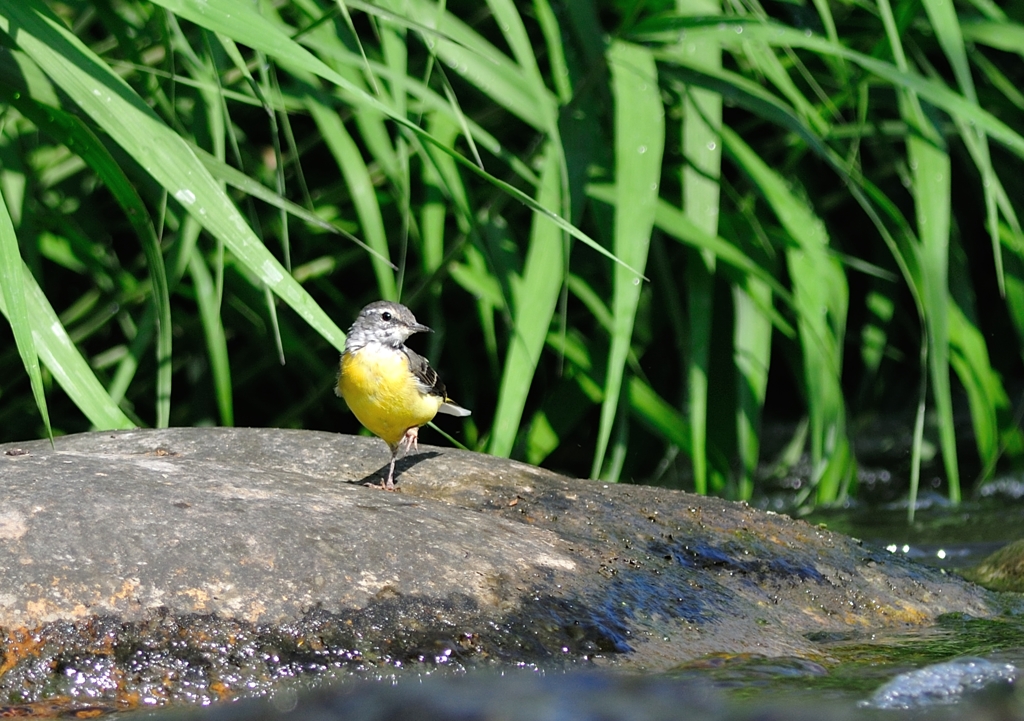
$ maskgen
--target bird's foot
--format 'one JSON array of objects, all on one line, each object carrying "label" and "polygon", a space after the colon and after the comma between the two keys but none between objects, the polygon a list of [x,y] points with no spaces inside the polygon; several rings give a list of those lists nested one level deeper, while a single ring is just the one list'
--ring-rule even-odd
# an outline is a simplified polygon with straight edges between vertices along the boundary
[{"label": "bird's foot", "polygon": [[418,427],[415,426],[408,429],[399,443],[400,447],[406,451],[407,453],[412,450],[418,450]]}]

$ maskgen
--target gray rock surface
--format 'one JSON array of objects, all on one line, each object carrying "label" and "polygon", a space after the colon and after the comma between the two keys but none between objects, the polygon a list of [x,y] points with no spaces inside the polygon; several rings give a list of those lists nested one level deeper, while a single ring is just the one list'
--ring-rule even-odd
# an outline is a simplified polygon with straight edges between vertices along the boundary
[{"label": "gray rock surface", "polygon": [[0,447],[0,624],[7,636],[0,676],[0,703],[39,703],[54,695],[115,705],[212,700],[268,688],[276,679],[331,669],[366,675],[397,668],[611,665],[632,670],[664,671],[712,654],[754,654],[828,661],[814,634],[928,623],[947,611],[986,616],[993,611],[986,591],[820,528],[738,504],[661,489],[573,480],[531,466],[483,455],[429,447],[398,462],[398,494],[364,486],[386,470],[387,448],[374,439],[284,429],[182,429],[92,433]]}]

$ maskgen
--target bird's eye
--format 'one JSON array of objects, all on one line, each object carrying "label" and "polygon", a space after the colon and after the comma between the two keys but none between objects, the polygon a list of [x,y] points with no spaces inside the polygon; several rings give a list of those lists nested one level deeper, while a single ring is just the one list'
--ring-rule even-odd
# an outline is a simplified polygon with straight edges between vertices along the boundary
[{"label": "bird's eye", "polygon": [[384,321],[389,321],[392,319],[392,315],[389,311],[384,311],[381,316]]}]

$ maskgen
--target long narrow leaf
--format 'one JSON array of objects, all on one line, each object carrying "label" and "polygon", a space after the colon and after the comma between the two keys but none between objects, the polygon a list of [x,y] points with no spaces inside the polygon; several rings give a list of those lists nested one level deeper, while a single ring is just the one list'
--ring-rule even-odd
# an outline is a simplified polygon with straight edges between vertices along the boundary
[{"label": "long narrow leaf", "polygon": [[156,381],[156,427],[166,427],[169,421],[172,371],[171,362],[172,334],[169,286],[159,241],[148,211],[133,184],[107,149],[87,126],[78,118],[57,108],[43,106],[26,93],[14,93],[11,102],[43,131],[59,142],[73,149],[100,178],[124,211],[126,217],[135,231],[147,261],[147,270],[152,286],[157,321],[156,348],[157,376]]},{"label": "long narrow leaf", "polygon": [[368,168],[357,146],[336,112],[312,98],[308,101],[310,112],[327,145],[344,175],[347,187],[359,216],[363,234],[369,245],[375,252],[372,261],[379,293],[382,298],[395,301],[399,300],[396,281],[388,254],[388,245],[382,216]]},{"label": "long narrow leaf", "polygon": [[746,286],[734,288],[735,323],[733,340],[735,365],[737,369],[737,445],[742,466],[738,494],[739,498],[747,500],[752,496],[754,487],[754,475],[758,463],[760,447],[760,420],[766,394],[771,355],[772,324],[770,318],[760,309],[771,302],[771,289],[755,279],[750,279]]},{"label": "long narrow leaf", "polygon": [[12,329],[18,351],[30,380],[33,395],[48,437],[52,441],[53,435],[51,427],[35,340],[32,321],[26,296],[22,270],[23,264],[13,223],[2,194],[0,192],[0,299],[4,304],[4,312]]},{"label": "long narrow leaf", "polygon": [[[615,100],[615,141],[616,197],[614,240],[615,253],[628,267],[643,268],[646,263],[657,203],[665,138],[665,123],[654,59],[649,50],[640,46],[617,42],[611,45],[608,54]],[[614,272],[613,311],[614,325],[597,442],[591,473],[595,478],[600,475],[617,412],[619,397],[641,289],[641,279],[623,265],[616,265]]]},{"label": "long narrow leaf", "polygon": [[189,267],[206,343],[214,391],[221,425],[234,426],[233,394],[227,344],[222,323],[219,314],[218,300],[210,272],[199,252],[196,248],[190,258]]},{"label": "long narrow leaf", "polygon": [[[522,276],[516,286],[513,330],[503,368],[489,451],[494,455],[507,456],[511,452],[521,423],[523,411],[540,355],[546,339],[563,280],[566,261],[560,241],[561,231],[542,216],[534,216],[530,241]],[[548,208],[560,205],[560,179],[559,154],[549,145],[537,201]]]},{"label": "long narrow leaf", "polygon": [[[38,356],[70,398],[97,429],[116,429],[133,428],[137,425],[116,406],[85,360],[74,345],[46,297],[27,267],[21,264],[22,287],[27,307],[28,324]],[[0,311],[6,316],[9,310],[0,293]],[[8,282],[7,269],[5,265],[4,285]]]},{"label": "long narrow leaf", "polygon": [[[702,88],[687,88],[682,98],[682,148],[686,160],[682,172],[682,210],[707,235],[716,236],[718,232],[721,160],[721,141],[719,135],[722,117],[722,96]],[[688,313],[687,394],[691,440],[690,444],[695,492],[702,494],[708,492],[707,445],[708,377],[712,331],[715,255],[705,250],[687,265],[686,292]],[[709,38],[695,40],[682,39],[695,64],[713,71],[720,70],[722,62],[721,45]],[[721,15],[721,4],[713,0],[698,4],[684,0],[678,0],[678,10],[684,14]]]},{"label": "long narrow leaf", "polygon": [[[752,178],[795,243],[786,253],[793,285],[804,363],[804,379],[811,422],[811,448],[820,501],[836,501],[842,479],[852,476],[852,467],[842,467],[842,454],[836,452],[848,445],[845,428],[845,406],[840,382],[848,297],[846,280],[838,261],[827,253],[829,239],[824,225],[809,206],[791,191],[788,183],[730,129],[723,126],[722,135],[729,153]],[[830,468],[829,463],[839,464]]]}]

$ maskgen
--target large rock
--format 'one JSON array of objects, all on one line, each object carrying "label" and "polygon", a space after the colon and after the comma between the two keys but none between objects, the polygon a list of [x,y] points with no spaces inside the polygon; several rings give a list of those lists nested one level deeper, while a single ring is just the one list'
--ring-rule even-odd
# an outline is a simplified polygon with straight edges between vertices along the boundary
[{"label": "large rock", "polygon": [[712,654],[753,654],[829,660],[814,638],[857,629],[923,624],[948,611],[984,616],[992,612],[986,592],[959,580],[806,523],[733,503],[660,489],[570,479],[523,464],[473,453],[428,447],[398,462],[398,494],[364,486],[379,481],[389,455],[379,440],[312,432],[263,429],[170,429],[86,434],[0,447],[0,621],[6,640],[0,674],[0,703],[39,703],[52,696],[108,707],[179,700],[205,701],[268,689],[277,679],[328,669],[371,676],[404,667],[596,664],[659,671]]}]

